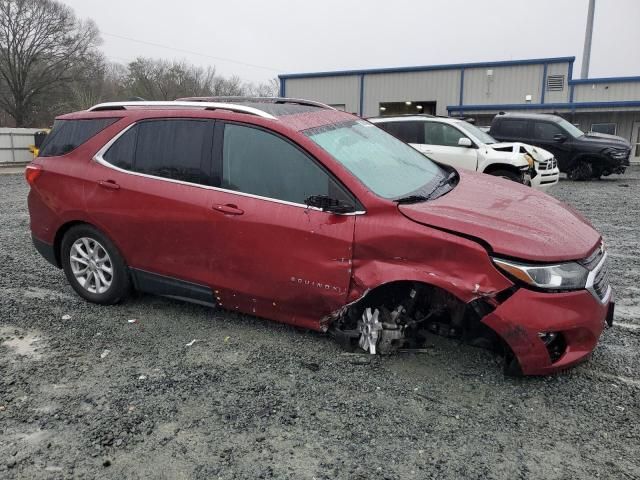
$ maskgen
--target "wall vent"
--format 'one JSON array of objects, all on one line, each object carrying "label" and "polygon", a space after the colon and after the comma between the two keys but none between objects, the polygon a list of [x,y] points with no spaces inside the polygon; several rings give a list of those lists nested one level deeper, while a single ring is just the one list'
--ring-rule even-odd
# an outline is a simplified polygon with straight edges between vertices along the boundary
[{"label": "wall vent", "polygon": [[565,75],[549,75],[547,78],[547,91],[563,91],[565,82]]}]

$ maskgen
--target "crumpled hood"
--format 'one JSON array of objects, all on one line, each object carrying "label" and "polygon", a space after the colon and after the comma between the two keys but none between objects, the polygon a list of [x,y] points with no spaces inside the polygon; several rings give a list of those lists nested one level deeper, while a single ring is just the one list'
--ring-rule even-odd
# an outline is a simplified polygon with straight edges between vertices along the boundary
[{"label": "crumpled hood", "polygon": [[580,213],[550,196],[511,181],[475,172],[459,171],[461,181],[452,191],[434,200],[415,204],[399,205],[400,212],[410,219],[419,223],[477,238],[489,244],[495,255],[539,262],[556,262],[586,258],[600,242],[601,236]]},{"label": "crumpled hood", "polygon": [[487,147],[495,151],[519,153],[523,149],[533,157],[537,162],[544,162],[553,158],[553,154],[542,148],[519,142],[499,142],[501,143],[488,144]]}]

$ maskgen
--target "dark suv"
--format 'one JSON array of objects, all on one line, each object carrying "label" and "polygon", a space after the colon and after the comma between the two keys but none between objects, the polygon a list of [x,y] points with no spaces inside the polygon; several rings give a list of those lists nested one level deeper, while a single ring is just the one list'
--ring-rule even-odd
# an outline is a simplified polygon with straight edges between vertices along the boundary
[{"label": "dark suv", "polygon": [[502,113],[494,118],[489,132],[491,136],[502,141],[529,143],[552,152],[558,161],[560,171],[567,173],[569,178],[575,180],[585,180],[613,174],[622,174],[629,165],[630,143],[622,137],[596,133],[585,133],[566,120],[556,115],[544,114]]}]

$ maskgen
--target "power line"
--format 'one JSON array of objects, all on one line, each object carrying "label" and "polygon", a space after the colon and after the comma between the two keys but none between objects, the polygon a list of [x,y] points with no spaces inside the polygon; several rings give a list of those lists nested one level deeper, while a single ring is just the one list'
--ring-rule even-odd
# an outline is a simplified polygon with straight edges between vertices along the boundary
[{"label": "power line", "polygon": [[101,34],[133,42],[180,52],[212,59],[222,61],[233,63],[245,66],[267,70],[277,72],[282,71],[282,69],[278,69],[261,65],[253,64],[222,57],[218,57],[184,49],[177,48],[152,42],[145,41],[102,31]]}]

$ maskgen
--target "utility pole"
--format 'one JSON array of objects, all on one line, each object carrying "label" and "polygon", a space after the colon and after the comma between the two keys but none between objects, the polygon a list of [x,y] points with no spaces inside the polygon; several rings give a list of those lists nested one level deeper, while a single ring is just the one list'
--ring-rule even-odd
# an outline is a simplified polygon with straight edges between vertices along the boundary
[{"label": "utility pole", "polygon": [[592,40],[594,17],[595,4],[595,0],[589,0],[588,14],[585,34],[585,38],[583,52],[583,58],[581,68],[581,78],[584,79],[588,78]]}]

